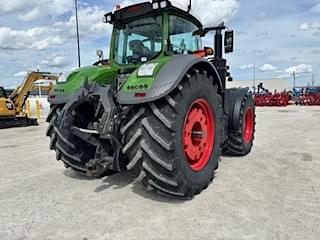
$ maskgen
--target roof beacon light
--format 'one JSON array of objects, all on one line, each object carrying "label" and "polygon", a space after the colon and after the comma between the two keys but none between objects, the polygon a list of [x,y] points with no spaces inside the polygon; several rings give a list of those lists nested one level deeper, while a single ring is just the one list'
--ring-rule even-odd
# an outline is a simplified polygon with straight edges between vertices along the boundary
[{"label": "roof beacon light", "polygon": [[154,2],[152,5],[153,9],[155,10],[159,9],[159,2]]},{"label": "roof beacon light", "polygon": [[166,8],[168,4],[168,2],[167,1],[163,1],[161,2],[160,3],[160,8]]}]

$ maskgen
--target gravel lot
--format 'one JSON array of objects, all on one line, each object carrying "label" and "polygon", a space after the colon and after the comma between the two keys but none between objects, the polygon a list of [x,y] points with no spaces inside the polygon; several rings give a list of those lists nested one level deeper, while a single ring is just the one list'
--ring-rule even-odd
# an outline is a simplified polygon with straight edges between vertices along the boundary
[{"label": "gravel lot", "polygon": [[257,131],[254,151],[246,158],[222,158],[215,180],[204,192],[191,201],[179,201],[162,197],[152,192],[148,192],[138,184],[134,184],[129,174],[115,175],[101,179],[91,179],[79,176],[72,171],[64,169],[62,163],[55,161],[55,154],[47,149],[49,140],[45,136],[46,124],[36,127],[0,130],[0,240],[45,239],[105,240],[126,239],[202,239],[232,239],[236,240],[245,239],[263,240],[320,239],[320,107],[293,107],[284,108],[261,108],[257,110]]}]

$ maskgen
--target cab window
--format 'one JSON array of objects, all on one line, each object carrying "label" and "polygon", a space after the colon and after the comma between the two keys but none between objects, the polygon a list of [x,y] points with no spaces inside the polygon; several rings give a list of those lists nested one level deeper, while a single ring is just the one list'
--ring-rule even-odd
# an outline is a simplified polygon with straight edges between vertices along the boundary
[{"label": "cab window", "polygon": [[170,47],[170,51],[175,54],[188,54],[201,49],[202,48],[201,43],[201,37],[198,35],[193,35],[193,34],[198,28],[197,26],[186,19],[177,16],[171,15],[169,18],[169,33]]},{"label": "cab window", "polygon": [[0,88],[0,98],[6,98],[6,94],[3,88]]},{"label": "cab window", "polygon": [[139,19],[126,24],[116,25],[115,28],[115,53],[114,58],[117,63],[122,64],[137,64],[142,63],[143,59],[148,61],[153,59],[159,55],[162,50],[162,45],[163,41],[162,36],[162,17],[160,16],[154,17],[156,18],[151,17]]}]

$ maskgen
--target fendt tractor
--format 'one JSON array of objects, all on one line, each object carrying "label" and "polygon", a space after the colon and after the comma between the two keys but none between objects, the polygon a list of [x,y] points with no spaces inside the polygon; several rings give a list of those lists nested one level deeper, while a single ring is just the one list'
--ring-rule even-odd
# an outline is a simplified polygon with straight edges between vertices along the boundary
[{"label": "fendt tractor", "polygon": [[[103,59],[101,51],[97,51],[100,60],[92,66],[80,68],[60,77],[54,89],[49,95],[51,110],[47,120],[49,124],[47,135],[51,138],[50,148],[56,151],[56,158],[64,163],[66,167],[90,176],[99,177],[116,172],[130,171],[136,179],[159,193],[185,199],[189,199],[207,187],[214,177],[214,173],[218,166],[218,159],[221,154],[237,156],[245,156],[252,150],[255,127],[255,108],[253,99],[248,88],[239,89],[226,89],[226,80],[232,80],[223,52],[228,53],[233,51],[233,31],[227,31],[223,23],[216,27],[204,28],[201,22],[189,12],[172,5],[171,1],[152,1],[121,8],[105,15],[105,22],[113,25],[113,30],[109,60]],[[201,38],[211,31],[215,31],[214,40],[214,49],[209,47],[203,48]]]}]

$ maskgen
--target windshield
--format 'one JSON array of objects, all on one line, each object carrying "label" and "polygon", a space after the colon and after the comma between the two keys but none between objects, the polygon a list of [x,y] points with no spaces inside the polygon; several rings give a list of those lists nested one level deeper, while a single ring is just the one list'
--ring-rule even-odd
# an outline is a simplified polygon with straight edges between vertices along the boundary
[{"label": "windshield", "polygon": [[116,62],[120,64],[137,64],[145,62],[150,60],[154,58],[161,52],[162,48],[162,18],[159,16],[154,18],[152,17],[140,19],[123,25],[115,26],[116,31],[115,34],[115,53],[114,57]]},{"label": "windshield", "polygon": [[170,33],[170,51],[174,53],[175,54],[188,54],[201,49],[202,48],[201,39],[199,35],[193,35],[194,31],[198,30],[198,27],[189,21],[183,18],[176,16],[170,16],[170,25],[169,29]]}]

